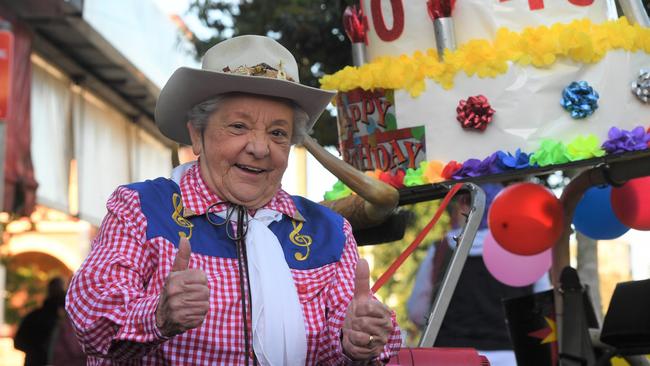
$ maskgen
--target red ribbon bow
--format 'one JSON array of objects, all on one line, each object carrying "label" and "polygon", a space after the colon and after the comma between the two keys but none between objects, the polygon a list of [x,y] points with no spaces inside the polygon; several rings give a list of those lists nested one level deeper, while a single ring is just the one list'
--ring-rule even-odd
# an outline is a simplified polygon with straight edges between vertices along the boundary
[{"label": "red ribbon bow", "polygon": [[465,129],[474,129],[484,131],[489,123],[492,121],[495,111],[491,107],[486,97],[482,95],[479,95],[470,97],[466,100],[460,100],[457,109],[457,119]]}]

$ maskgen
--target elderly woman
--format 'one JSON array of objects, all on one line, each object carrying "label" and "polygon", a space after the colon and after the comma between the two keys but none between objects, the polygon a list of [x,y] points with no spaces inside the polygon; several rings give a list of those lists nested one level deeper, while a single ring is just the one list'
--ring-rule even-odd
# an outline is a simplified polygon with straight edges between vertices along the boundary
[{"label": "elderly woman", "polygon": [[331,93],[299,84],[295,58],[283,47],[268,37],[240,36],[215,45],[204,57],[202,69],[178,68],[161,92],[156,108],[156,122],[163,133],[178,142],[191,145],[199,160],[174,169],[171,180],[163,178],[119,187],[108,200],[108,212],[88,257],[72,281],[66,306],[91,364],[184,365],[313,365],[372,364],[384,362],[400,347],[400,333],[392,312],[370,294],[367,263],[359,259],[350,224],[335,212],[300,197],[291,196],[280,188],[291,145],[302,140],[332,98]]}]

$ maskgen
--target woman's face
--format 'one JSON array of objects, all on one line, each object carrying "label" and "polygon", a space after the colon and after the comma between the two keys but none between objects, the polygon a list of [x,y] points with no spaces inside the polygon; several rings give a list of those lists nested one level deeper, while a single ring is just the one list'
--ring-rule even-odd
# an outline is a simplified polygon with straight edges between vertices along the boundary
[{"label": "woman's face", "polygon": [[232,96],[224,100],[221,105],[210,117],[203,135],[188,123],[194,153],[200,156],[200,168],[201,174],[207,185],[221,198],[251,209],[260,208],[270,201],[280,187],[282,177],[287,165],[293,128],[293,109],[289,104],[277,99],[252,95]]}]

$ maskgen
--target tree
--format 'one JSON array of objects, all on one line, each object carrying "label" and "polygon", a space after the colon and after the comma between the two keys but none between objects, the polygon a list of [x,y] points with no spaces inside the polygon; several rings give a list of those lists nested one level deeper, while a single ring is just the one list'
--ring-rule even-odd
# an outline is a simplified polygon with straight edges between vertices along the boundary
[{"label": "tree", "polygon": [[[274,1],[248,0],[237,3],[212,0],[193,0],[190,5],[190,12],[195,14],[204,25],[214,30],[214,35],[209,39],[193,38],[198,57],[203,55],[212,45],[231,36],[247,34],[269,35],[291,51],[298,61],[300,79],[303,84],[319,88],[318,79],[324,75],[333,73],[351,64],[350,44],[342,27],[342,15],[346,6],[357,2],[352,0],[324,1],[302,0],[280,0]],[[338,143],[335,117],[328,113],[324,113],[317,122],[313,136],[323,145],[334,145]]]}]

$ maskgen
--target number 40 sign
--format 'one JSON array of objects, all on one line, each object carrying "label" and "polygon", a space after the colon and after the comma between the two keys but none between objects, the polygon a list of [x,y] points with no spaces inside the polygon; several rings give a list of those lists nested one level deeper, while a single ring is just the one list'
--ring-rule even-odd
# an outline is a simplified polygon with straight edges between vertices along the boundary
[{"label": "number 40 sign", "polygon": [[[405,5],[410,6],[405,0],[370,0],[370,15],[375,32],[380,39],[385,42],[389,42],[397,40],[402,34],[405,24]],[[575,6],[583,7],[592,5],[595,0],[547,0],[555,2],[566,2]],[[528,0],[528,5],[530,10],[541,10],[545,8],[544,0]],[[393,14],[386,17],[382,8],[389,10]],[[502,4],[513,0],[497,0]],[[424,8],[420,10],[426,14],[428,9]],[[464,0],[450,0],[453,3]],[[426,3],[422,2],[421,6],[426,6]],[[389,3],[389,8],[387,8],[387,3]]]}]

